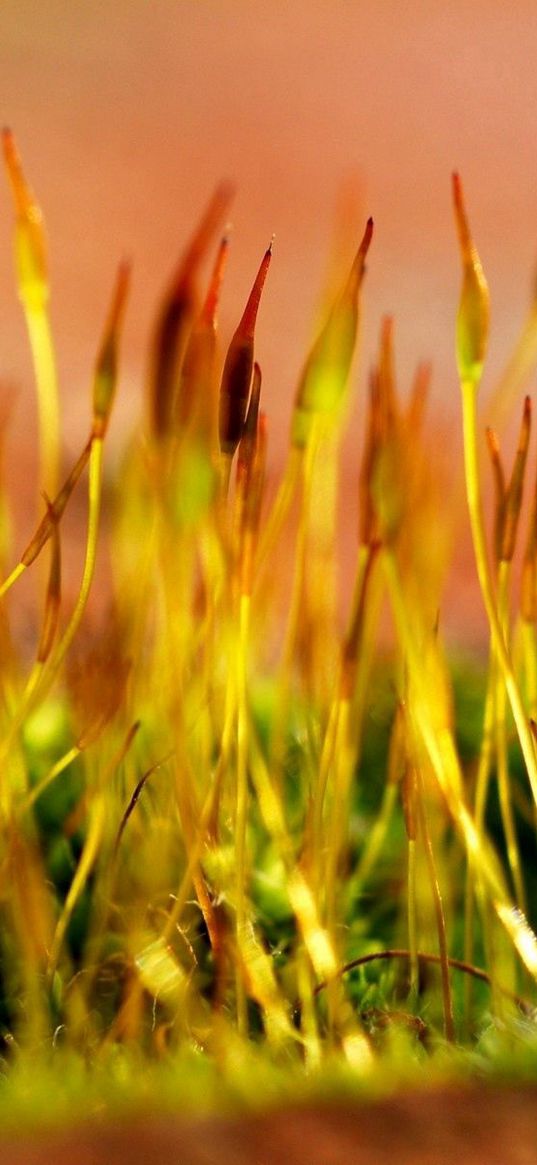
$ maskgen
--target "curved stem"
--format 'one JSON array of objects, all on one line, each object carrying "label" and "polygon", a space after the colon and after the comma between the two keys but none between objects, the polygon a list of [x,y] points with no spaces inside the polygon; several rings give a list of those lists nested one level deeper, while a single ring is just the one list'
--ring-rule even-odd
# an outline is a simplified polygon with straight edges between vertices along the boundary
[{"label": "curved stem", "polygon": [[[400,948],[395,948],[376,952],[371,952],[351,960],[338,969],[337,974],[341,976],[348,973],[352,970],[378,960],[388,960],[399,959],[410,960],[412,954],[408,949]],[[451,968],[462,972],[491,986],[491,977],[484,969],[474,966],[456,958],[449,957],[447,961]],[[500,988],[502,994],[511,999],[526,1015],[530,1016],[534,1015],[534,1005],[505,988]],[[441,961],[440,955],[418,951],[417,956],[419,962],[431,965],[440,965]],[[327,988],[330,981],[326,980],[316,986],[314,994],[317,995]]]}]

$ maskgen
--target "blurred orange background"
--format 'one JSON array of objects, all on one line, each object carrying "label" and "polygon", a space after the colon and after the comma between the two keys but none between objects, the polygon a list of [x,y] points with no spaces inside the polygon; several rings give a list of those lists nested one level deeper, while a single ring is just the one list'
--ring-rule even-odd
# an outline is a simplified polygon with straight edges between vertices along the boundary
[{"label": "blurred orange background", "polygon": [[[348,266],[368,213],[377,224],[365,292],[362,354],[357,382],[362,388],[383,312],[395,313],[399,378],[405,388],[419,359],[430,356],[434,365],[432,413],[449,431],[448,456],[459,457],[458,400],[453,341],[459,282],[459,264],[450,200],[450,173],[457,167],[463,176],[472,225],[492,290],[492,332],[487,383],[490,387],[504,366],[528,305],[537,245],[536,119],[537,97],[537,10],[533,0],[380,0],[368,4],[355,0],[132,0],[4,0],[0,8],[1,117],[15,131],[27,174],[45,213],[49,236],[53,319],[58,351],[67,452],[77,452],[87,428],[91,366],[118,258],[132,256],[134,281],[124,343],[122,384],[110,442],[119,448],[140,412],[146,346],[158,300],[189,231],[219,177],[234,179],[233,243],[221,313],[222,335],[230,336],[263,250],[275,231],[275,255],[259,316],[257,354],[263,368],[265,406],[269,415],[272,466],[282,465],[294,386],[314,327],[333,252]],[[18,514],[35,504],[32,448],[35,434],[31,368],[22,316],[14,295],[11,252],[12,211],[6,183],[0,183],[0,349],[2,378],[18,390],[9,439],[9,472],[18,496]],[[466,550],[461,556],[455,618],[465,618],[476,640],[484,629],[473,587],[466,580]],[[351,428],[344,464],[345,526],[354,553],[356,462]],[[348,237],[333,229],[343,201],[347,208]]]}]

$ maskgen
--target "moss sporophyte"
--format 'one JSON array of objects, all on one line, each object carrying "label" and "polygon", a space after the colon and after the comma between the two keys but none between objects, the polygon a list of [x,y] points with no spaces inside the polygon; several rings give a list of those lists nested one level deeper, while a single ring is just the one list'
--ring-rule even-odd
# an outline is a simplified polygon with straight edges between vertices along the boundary
[{"label": "moss sporophyte", "polygon": [[[393,319],[382,320],[379,347],[362,399],[364,445],[356,472],[356,572],[352,600],[342,628],[336,598],[337,469],[348,398],[360,379],[353,372],[366,260],[374,262],[373,223],[370,219],[305,361],[292,407],[288,461],[275,491],[265,468],[270,421],[255,340],[270,282],[272,243],[264,254],[227,350],[220,351],[217,319],[230,248],[225,222],[233,192],[228,183],[219,185],[178,263],[157,315],[148,359],[144,416],[105,495],[108,521],[102,531],[103,461],[120,368],[121,337],[130,281],[130,265],[121,263],[95,364],[87,438],[71,466],[63,467],[43,217],[24,175],[12,132],[5,130],[4,153],[14,200],[16,278],[31,345],[38,399],[40,513],[16,537],[25,548],[16,561],[7,542],[2,557],[0,764],[1,929],[0,1030],[6,1061],[68,1054],[103,1065],[120,1048],[151,1059],[202,1054],[232,1078],[253,1047],[273,1064],[311,1073],[337,1058],[362,1080],[398,1046],[417,1064],[455,1040],[472,1049],[492,1023],[506,1032],[524,1020],[530,1041],[537,960],[536,923],[537,518],[534,492],[519,572],[515,568],[531,431],[531,401],[526,397],[513,471],[507,477],[498,433],[477,421],[477,402],[487,349],[490,298],[456,175],[452,184],[462,264],[462,289],[456,327],[456,358],[461,384],[465,479],[477,574],[490,630],[490,654],[483,676],[460,673],[444,651],[438,615],[446,567],[440,499],[425,412],[432,368],[421,363],[406,402],[397,389]],[[88,475],[84,561],[74,603],[61,594],[65,513]],[[34,661],[29,663],[12,628],[19,578],[32,569],[43,592],[35,617]],[[102,541],[112,564],[113,600],[102,630],[88,634],[88,605]],[[537,345],[537,315],[529,316],[501,392],[521,396]],[[488,444],[495,490],[494,530],[484,522],[481,451]],[[388,653],[380,629],[387,603],[394,633]]]}]

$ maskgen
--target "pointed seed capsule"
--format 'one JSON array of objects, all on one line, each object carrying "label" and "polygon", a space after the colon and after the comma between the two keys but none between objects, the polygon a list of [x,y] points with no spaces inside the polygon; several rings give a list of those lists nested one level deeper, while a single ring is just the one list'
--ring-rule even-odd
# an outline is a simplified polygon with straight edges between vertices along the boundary
[{"label": "pointed seed capsule", "polygon": [[206,298],[197,322],[192,331],[187,345],[181,370],[176,407],[176,428],[181,435],[194,418],[199,421],[201,430],[210,435],[213,431],[213,414],[215,407],[213,385],[216,348],[216,316],[221,288],[229,250],[229,240],[226,234],[221,241],[212,273]]},{"label": "pointed seed capsule", "polygon": [[222,183],[216,190],[177,268],[170,288],[164,300],[156,327],[149,381],[149,421],[153,436],[159,440],[169,435],[173,426],[176,392],[183,358],[195,311],[197,296],[196,286],[199,267],[205,256],[213,238],[223,219],[233,194],[233,187],[228,183]]},{"label": "pointed seed capsule", "polygon": [[232,457],[242,436],[246,417],[254,362],[254,332],[261,295],[272,256],[272,241],[262,260],[242,317],[229,346],[223,370],[220,392],[219,413],[219,435],[221,451],[228,457]]},{"label": "pointed seed capsule", "polygon": [[490,307],[489,292],[480,259],[471,235],[464,205],[461,180],[456,172],[453,176],[453,193],[455,216],[459,239],[463,270],[463,279],[456,328],[456,351],[458,368],[461,381],[477,388],[481,377],[488,339]]},{"label": "pointed seed capsule", "polygon": [[369,218],[346,285],[333,306],[327,320],[308,357],[299,382],[293,413],[291,431],[291,442],[296,449],[307,446],[311,430],[313,416],[321,414],[330,416],[336,413],[344,394],[356,343],[358,322],[359,294],[365,272],[365,261],[373,233],[373,219]]},{"label": "pointed seed capsule", "polygon": [[15,241],[15,260],[19,293],[22,302],[28,310],[41,310],[46,303],[49,295],[46,253],[46,244],[42,213],[25,179],[20,159],[12,131],[6,127],[2,133],[4,156],[14,200],[16,216]]}]

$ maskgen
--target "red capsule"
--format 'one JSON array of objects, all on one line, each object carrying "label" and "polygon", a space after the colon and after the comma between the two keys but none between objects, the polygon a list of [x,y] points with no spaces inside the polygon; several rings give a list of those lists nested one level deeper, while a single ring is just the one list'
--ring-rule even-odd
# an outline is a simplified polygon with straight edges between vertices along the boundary
[{"label": "red capsule", "polygon": [[216,403],[213,390],[216,350],[216,316],[221,288],[229,250],[229,241],[226,234],[221,241],[212,273],[206,298],[197,322],[193,329],[187,345],[181,371],[176,407],[176,429],[181,435],[192,421],[196,420],[202,433],[212,436],[214,430]]},{"label": "red capsule", "polygon": [[246,417],[254,362],[254,336],[257,314],[262,292],[272,255],[272,241],[262,260],[242,317],[230,344],[226,358],[221,383],[219,409],[219,430],[220,448],[227,456],[232,457],[242,436]]},{"label": "red capsule", "polygon": [[200,265],[227,210],[234,190],[227,182],[218,187],[178,266],[170,288],[165,298],[156,327],[149,381],[149,420],[152,433],[158,440],[164,438],[172,432],[175,410],[175,400],[181,367],[196,308],[197,296],[197,279]]}]

